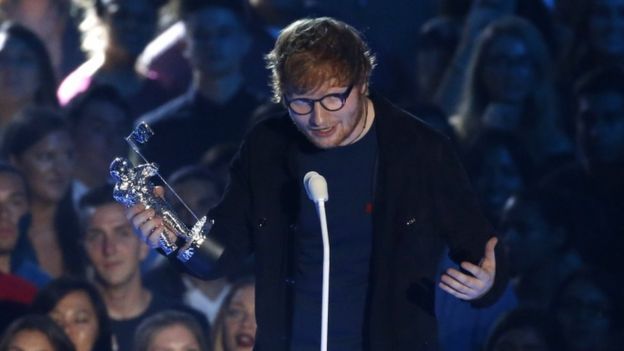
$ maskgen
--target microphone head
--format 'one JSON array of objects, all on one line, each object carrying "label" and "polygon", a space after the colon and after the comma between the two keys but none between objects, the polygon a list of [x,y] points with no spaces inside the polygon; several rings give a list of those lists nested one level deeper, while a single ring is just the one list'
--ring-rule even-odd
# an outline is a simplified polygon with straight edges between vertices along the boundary
[{"label": "microphone head", "polygon": [[310,200],[316,203],[320,201],[324,202],[328,200],[328,188],[327,183],[324,177],[314,171],[311,171],[305,174],[303,181],[306,192]]}]

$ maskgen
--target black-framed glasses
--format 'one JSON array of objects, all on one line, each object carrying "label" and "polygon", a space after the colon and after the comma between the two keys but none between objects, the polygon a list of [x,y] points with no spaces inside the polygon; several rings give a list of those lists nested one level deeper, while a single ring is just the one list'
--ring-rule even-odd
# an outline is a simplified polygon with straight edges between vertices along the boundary
[{"label": "black-framed glasses", "polygon": [[318,99],[299,98],[288,100],[285,96],[284,99],[285,103],[289,110],[298,115],[305,115],[311,113],[314,109],[315,103],[320,102],[321,106],[328,111],[337,111],[343,108],[350,93],[354,85],[352,83],[344,92],[328,94]]}]

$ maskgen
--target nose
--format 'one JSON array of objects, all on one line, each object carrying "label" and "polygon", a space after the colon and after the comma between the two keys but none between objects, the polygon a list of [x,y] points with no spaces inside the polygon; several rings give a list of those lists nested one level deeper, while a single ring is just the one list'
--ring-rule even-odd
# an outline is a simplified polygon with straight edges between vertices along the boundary
[{"label": "nose", "polygon": [[256,322],[255,320],[255,316],[251,313],[245,313],[243,318],[241,321],[241,326],[246,329],[252,329]]},{"label": "nose", "polygon": [[327,111],[322,107],[319,101],[318,101],[314,103],[310,118],[310,124],[312,127],[316,127],[323,126],[326,121],[326,115]]},{"label": "nose", "polygon": [[105,236],[103,240],[102,247],[103,253],[108,256],[113,255],[116,251],[116,246],[115,241]]}]

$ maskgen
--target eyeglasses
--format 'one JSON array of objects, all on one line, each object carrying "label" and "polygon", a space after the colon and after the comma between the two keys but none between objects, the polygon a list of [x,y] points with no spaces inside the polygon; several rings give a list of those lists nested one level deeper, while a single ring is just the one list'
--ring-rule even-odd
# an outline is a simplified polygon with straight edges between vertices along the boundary
[{"label": "eyeglasses", "polygon": [[285,103],[289,110],[298,115],[305,115],[311,113],[314,109],[315,103],[320,102],[321,106],[328,111],[337,111],[343,108],[350,93],[353,87],[352,83],[344,92],[328,94],[318,99],[314,99],[300,98],[289,100],[284,97]]}]

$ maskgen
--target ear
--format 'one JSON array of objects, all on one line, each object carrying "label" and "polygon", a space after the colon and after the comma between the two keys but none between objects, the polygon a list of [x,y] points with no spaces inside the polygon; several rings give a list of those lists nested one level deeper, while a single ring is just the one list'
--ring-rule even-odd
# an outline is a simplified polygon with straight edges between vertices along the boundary
[{"label": "ear", "polygon": [[368,93],[369,83],[367,82],[365,83],[360,85],[360,95],[368,95]]}]

